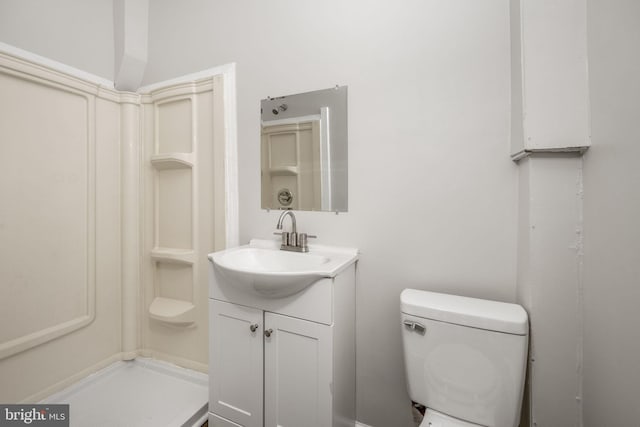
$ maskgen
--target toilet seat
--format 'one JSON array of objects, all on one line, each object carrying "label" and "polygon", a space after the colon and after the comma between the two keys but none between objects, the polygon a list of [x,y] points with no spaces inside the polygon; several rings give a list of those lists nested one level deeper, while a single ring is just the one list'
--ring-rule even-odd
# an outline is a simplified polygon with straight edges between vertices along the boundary
[{"label": "toilet seat", "polygon": [[482,427],[482,426],[455,418],[428,408],[426,409],[425,415],[422,422],[419,427]]}]

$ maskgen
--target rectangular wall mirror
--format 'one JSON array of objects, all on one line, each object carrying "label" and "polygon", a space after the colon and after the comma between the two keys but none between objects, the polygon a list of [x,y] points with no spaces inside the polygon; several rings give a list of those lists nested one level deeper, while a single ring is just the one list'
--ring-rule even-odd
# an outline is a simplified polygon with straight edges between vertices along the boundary
[{"label": "rectangular wall mirror", "polygon": [[347,141],[347,86],[337,86],[334,88],[261,100],[261,155],[262,209],[290,209],[297,210],[347,212],[347,194],[348,156]]}]

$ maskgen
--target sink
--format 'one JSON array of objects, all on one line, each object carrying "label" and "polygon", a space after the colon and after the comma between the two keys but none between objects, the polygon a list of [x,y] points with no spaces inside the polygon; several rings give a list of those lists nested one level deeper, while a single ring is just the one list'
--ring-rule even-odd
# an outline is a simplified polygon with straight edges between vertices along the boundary
[{"label": "sink", "polygon": [[228,282],[240,290],[265,297],[274,298],[286,297],[301,291],[321,279],[334,277],[357,259],[357,253],[352,250],[344,250],[318,245],[309,245],[309,253],[298,253],[279,250],[279,242],[275,241],[254,239],[247,245],[216,252],[209,255],[215,271],[221,275]]}]

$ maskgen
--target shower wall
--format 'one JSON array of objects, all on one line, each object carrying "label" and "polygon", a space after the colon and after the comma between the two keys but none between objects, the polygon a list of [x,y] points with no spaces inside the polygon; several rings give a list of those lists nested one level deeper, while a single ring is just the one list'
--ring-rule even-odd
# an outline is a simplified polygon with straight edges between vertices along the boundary
[{"label": "shower wall", "polygon": [[226,246],[225,221],[223,79],[204,73],[136,93],[119,92],[81,78],[57,70],[69,68],[37,57],[38,64],[25,60],[24,52],[0,50],[0,273],[0,402],[36,401],[117,360],[134,358],[140,354],[206,372],[208,355],[207,253]]},{"label": "shower wall", "polygon": [[120,109],[116,93],[78,79],[39,67],[6,54],[0,54],[0,238],[0,379],[0,402],[13,402],[37,399],[52,390],[114,360],[120,351],[121,334],[120,323],[120,153],[119,149]]},{"label": "shower wall", "polygon": [[208,356],[208,266],[207,253],[225,248],[224,195],[224,176],[220,175],[224,168],[224,153],[220,144],[213,143],[223,141],[222,126],[215,121],[221,119],[222,105],[222,78],[219,76],[182,84],[157,87],[141,98],[142,162],[142,250],[141,277],[142,283],[141,354],[166,360],[194,369],[206,372]]}]

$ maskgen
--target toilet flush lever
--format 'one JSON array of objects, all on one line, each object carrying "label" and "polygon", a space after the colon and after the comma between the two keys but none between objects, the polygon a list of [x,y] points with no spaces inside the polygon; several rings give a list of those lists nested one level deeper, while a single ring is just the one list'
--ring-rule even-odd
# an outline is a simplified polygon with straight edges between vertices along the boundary
[{"label": "toilet flush lever", "polygon": [[403,323],[406,326],[410,329],[415,331],[423,335],[426,333],[426,329],[425,325],[421,324],[422,323],[415,322],[408,320],[404,320]]}]

